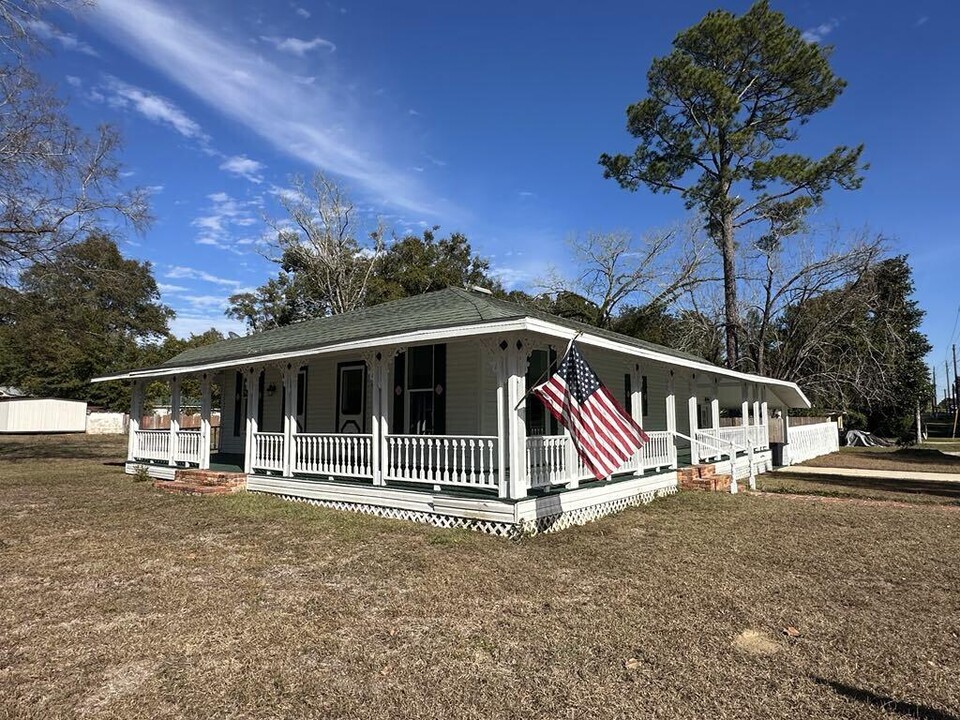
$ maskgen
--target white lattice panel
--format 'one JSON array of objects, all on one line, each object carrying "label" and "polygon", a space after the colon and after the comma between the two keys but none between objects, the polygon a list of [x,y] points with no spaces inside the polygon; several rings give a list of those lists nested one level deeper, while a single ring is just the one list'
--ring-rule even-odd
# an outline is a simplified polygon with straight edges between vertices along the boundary
[{"label": "white lattice panel", "polygon": [[339,510],[354,512],[392,519],[408,520],[442,528],[468,529],[506,538],[514,538],[558,531],[585,524],[630,507],[646,504],[657,498],[677,493],[676,486],[642,492],[632,496],[604,502],[555,515],[539,518],[535,521],[518,524],[470,519],[440,514],[350,502],[312,499],[288,495],[276,495],[283,499]]}]

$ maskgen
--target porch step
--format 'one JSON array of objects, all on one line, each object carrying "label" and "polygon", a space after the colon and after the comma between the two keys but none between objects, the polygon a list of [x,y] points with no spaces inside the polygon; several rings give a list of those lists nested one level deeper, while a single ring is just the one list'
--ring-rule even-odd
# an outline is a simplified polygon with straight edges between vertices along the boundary
[{"label": "porch step", "polygon": [[153,488],[166,492],[177,494],[200,495],[212,495],[229,494],[244,489],[244,484],[240,483],[212,485],[204,485],[174,480],[170,481],[158,480],[153,483]]},{"label": "porch step", "polygon": [[179,494],[202,495],[211,495],[228,494],[244,489],[246,482],[246,477],[244,473],[209,470],[191,469],[177,469],[173,480],[159,480],[153,483],[153,487],[161,491]]},{"label": "porch step", "polygon": [[219,486],[223,485],[228,486],[245,483],[246,475],[241,472],[233,472],[213,470],[201,470],[193,468],[176,469],[174,480],[185,483],[203,486]]},{"label": "porch step", "polygon": [[712,464],[705,464],[682,468],[677,471],[680,490],[690,490],[724,492],[729,492],[732,484],[732,475],[725,473],[716,474],[716,466]]}]

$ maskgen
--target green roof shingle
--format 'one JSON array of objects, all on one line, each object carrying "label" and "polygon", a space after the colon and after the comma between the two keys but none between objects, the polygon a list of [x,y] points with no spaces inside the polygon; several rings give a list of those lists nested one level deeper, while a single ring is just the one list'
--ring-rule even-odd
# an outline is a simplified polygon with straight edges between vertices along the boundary
[{"label": "green roof shingle", "polygon": [[338,315],[309,320],[291,325],[188,350],[163,363],[160,368],[183,367],[210,363],[246,360],[278,353],[318,350],[328,346],[421,330],[449,328],[493,321],[517,319],[527,317],[539,319],[641,348],[684,359],[707,362],[696,356],[533,309],[483,293],[457,288],[448,288]]}]

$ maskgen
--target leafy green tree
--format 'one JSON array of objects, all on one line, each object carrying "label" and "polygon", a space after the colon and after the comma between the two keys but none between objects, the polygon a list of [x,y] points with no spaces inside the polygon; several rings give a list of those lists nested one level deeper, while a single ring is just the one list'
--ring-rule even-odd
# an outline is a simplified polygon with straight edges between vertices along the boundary
[{"label": "leafy green tree", "polygon": [[390,244],[379,261],[369,282],[366,300],[367,306],[449,287],[481,286],[493,290],[500,290],[500,284],[490,276],[490,265],[488,260],[474,253],[467,238],[460,233],[454,233],[444,238],[436,238],[437,226],[423,232],[422,236],[408,235]]},{"label": "leafy green tree", "polygon": [[872,431],[886,436],[903,437],[908,434],[917,402],[924,402],[931,390],[924,358],[931,346],[920,328],[925,313],[914,298],[912,274],[906,256],[899,256],[877,262],[858,280],[820,294],[786,310],[777,334],[781,341],[773,351],[773,361],[810,393],[812,401],[819,407],[848,413]]},{"label": "leafy green tree", "polygon": [[[472,285],[485,287],[499,294],[504,293],[500,283],[490,275],[489,261],[474,253],[467,238],[458,232],[437,240],[434,228],[424,232],[422,236],[409,235],[394,242],[376,256],[363,259],[364,263],[371,262],[370,273],[364,277],[359,306],[369,306],[450,286],[462,287]],[[230,297],[227,315],[244,321],[252,333],[330,314],[335,310],[328,300],[329,283],[316,283],[309,264],[285,263],[277,276],[250,293],[242,293]],[[349,308],[338,306],[341,312]]]},{"label": "leafy green tree", "polygon": [[322,298],[311,292],[311,286],[304,279],[302,275],[281,270],[277,277],[270,279],[254,291],[235,294],[228,298],[229,306],[226,312],[227,316],[243,321],[250,332],[259,332],[315,317],[321,317],[328,314],[328,306]]},{"label": "leafy green tree", "polygon": [[615,179],[623,188],[634,191],[642,185],[657,193],[678,192],[689,208],[697,208],[705,216],[707,230],[722,258],[724,291],[726,364],[734,368],[740,359],[737,284],[737,245],[743,229],[754,228],[753,238],[762,245],[774,245],[801,228],[806,213],[823,202],[824,194],[833,186],[854,190],[862,185],[862,147],[839,146],[819,159],[782,151],[785,145],[796,139],[798,127],[832,104],[846,85],[829,66],[830,47],[804,41],[800,31],[786,23],[782,14],[771,10],[766,0],[759,0],[741,17],[721,10],[708,13],[698,24],[678,34],[670,55],[654,59],[648,74],[648,96],[627,108],[627,129],[639,142],[633,154],[603,154],[600,158],[605,177]]},{"label": "leafy green tree", "polygon": [[168,335],[168,321],[175,313],[161,303],[150,263],[124,258],[113,240],[101,235],[93,235],[78,243],[64,247],[51,259],[34,264],[21,275],[19,288],[5,290],[0,303],[0,377],[2,384],[20,385],[35,395],[84,400],[116,409],[127,408],[129,390],[118,383],[88,384],[91,378],[143,364],[143,345]]}]

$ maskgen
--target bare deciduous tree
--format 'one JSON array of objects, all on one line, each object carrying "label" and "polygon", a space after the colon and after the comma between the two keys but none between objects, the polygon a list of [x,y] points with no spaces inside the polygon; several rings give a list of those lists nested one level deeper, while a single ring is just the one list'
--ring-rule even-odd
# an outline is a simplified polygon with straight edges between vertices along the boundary
[{"label": "bare deciduous tree", "polygon": [[578,275],[567,279],[554,268],[539,284],[541,289],[555,298],[564,293],[574,293],[592,302],[596,308],[592,322],[599,327],[608,328],[618,308],[626,304],[668,306],[691,287],[707,280],[701,273],[707,253],[706,248],[708,242],[693,224],[689,223],[667,230],[648,233],[638,243],[626,232],[592,232],[573,238],[570,243]]},{"label": "bare deciduous tree", "polygon": [[[856,290],[860,281],[883,254],[885,247],[883,238],[860,233],[849,239],[843,239],[837,230],[829,239],[815,242],[810,237],[794,238],[788,246],[770,242],[759,243],[748,260],[741,283],[743,300],[739,315],[748,319],[743,329],[750,370],[765,375],[773,374],[779,377],[791,377],[788,365],[791,348],[799,342],[807,347],[802,354],[826,337],[825,333],[817,331],[807,338],[783,337],[783,327],[778,322],[789,308],[793,308],[795,312],[826,292],[846,288],[851,291]],[[772,347],[778,350],[771,366],[769,354]],[[845,308],[837,308],[838,317]]]},{"label": "bare deciduous tree", "polygon": [[35,30],[39,11],[52,6],[78,6],[84,4],[36,0],[18,3],[0,0],[0,144],[0,280],[12,281],[21,269],[39,260],[49,259],[55,251],[92,233],[109,231],[109,222],[120,218],[140,232],[150,221],[146,192],[142,189],[122,190],[120,180],[120,135],[110,126],[101,126],[95,134],[87,135],[68,120],[64,103],[54,95],[54,91],[24,64],[25,56],[37,46]]},{"label": "bare deciduous tree", "polygon": [[357,239],[358,221],[356,208],[337,183],[318,171],[308,185],[301,177],[294,178],[292,189],[280,195],[280,202],[289,217],[281,220],[267,220],[276,233],[270,258],[307,284],[310,296],[324,299],[328,313],[337,314],[347,312],[363,306],[370,279],[384,250],[384,227],[380,222],[368,235],[368,243]]}]

